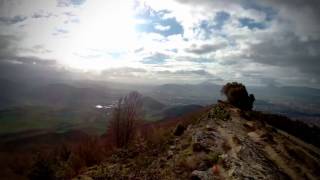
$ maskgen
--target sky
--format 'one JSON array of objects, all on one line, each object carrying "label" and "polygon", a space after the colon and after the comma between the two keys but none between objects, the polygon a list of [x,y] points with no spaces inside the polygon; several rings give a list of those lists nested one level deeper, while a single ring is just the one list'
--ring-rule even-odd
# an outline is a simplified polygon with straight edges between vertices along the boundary
[{"label": "sky", "polygon": [[85,78],[91,78],[100,80],[126,82],[159,84],[164,83],[193,83],[210,82],[219,84],[231,81],[238,81],[251,85],[287,85],[315,87],[320,88],[320,0],[267,0],[263,1],[245,0],[232,1],[228,0],[102,0],[0,0],[0,78],[13,79],[18,76],[39,76],[44,77],[69,75],[73,73]]}]

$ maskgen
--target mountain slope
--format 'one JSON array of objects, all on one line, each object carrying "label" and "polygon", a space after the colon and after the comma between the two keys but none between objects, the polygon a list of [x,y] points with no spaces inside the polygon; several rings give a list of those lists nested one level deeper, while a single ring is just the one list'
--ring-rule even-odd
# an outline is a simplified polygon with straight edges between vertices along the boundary
[{"label": "mountain slope", "polygon": [[143,108],[147,111],[158,111],[163,109],[166,105],[160,102],[153,98],[146,96],[142,98],[144,108],[143,106]]},{"label": "mountain slope", "polygon": [[[263,121],[249,118],[244,118],[241,112],[237,109],[224,104],[218,104],[208,114],[204,114],[195,121],[189,124],[181,136],[169,136],[165,145],[159,149],[154,148],[135,154],[133,150],[125,151],[120,151],[116,153],[108,160],[104,163],[90,168],[77,178],[90,179],[189,179],[202,179],[206,180],[215,179],[319,179],[320,175],[318,170],[320,167],[320,153],[319,149],[267,124]],[[144,147],[140,143],[139,148]]]},{"label": "mountain slope", "polygon": [[195,104],[192,104],[188,105],[179,105],[171,107],[166,109],[162,112],[165,119],[172,118],[176,118],[181,116],[189,112],[192,112],[203,108],[203,106]]}]

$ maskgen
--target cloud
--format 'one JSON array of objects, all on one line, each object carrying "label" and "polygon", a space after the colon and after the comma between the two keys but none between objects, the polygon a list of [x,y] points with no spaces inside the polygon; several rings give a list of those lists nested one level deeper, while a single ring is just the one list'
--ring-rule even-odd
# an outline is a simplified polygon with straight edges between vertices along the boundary
[{"label": "cloud", "polygon": [[[197,37],[205,37],[205,41],[212,40],[217,36],[224,37],[228,42],[227,48],[223,49],[212,56],[221,65],[229,71],[240,74],[241,81],[247,81],[249,77],[244,75],[248,68],[266,67],[261,72],[257,72],[254,76],[250,76],[250,78],[263,81],[265,79],[275,79],[282,83],[301,83],[301,81],[317,80],[320,77],[319,64],[320,55],[316,49],[320,49],[319,45],[320,23],[319,2],[311,0],[303,1],[254,1],[227,1],[203,0],[195,2],[181,0],[180,3],[199,7],[199,9],[208,7],[212,8],[215,13],[222,11],[230,14],[228,20],[223,22],[221,28],[215,27],[216,23],[212,15],[208,15],[201,20],[195,28],[196,32],[202,31],[206,34]],[[214,52],[214,48],[207,45],[193,45],[185,50],[201,56]],[[227,72],[223,76],[228,77]],[[209,34],[209,36],[204,35]]]},{"label": "cloud", "polygon": [[144,78],[148,76],[148,71],[142,68],[125,67],[121,67],[119,68],[112,68],[103,70],[98,78],[102,79],[103,80],[115,81],[128,82],[132,83],[133,81],[136,82],[148,82],[148,78]]},{"label": "cloud", "polygon": [[60,7],[65,7],[73,5],[76,6],[84,4],[86,0],[57,0],[57,5]]},{"label": "cloud", "polygon": [[272,0],[268,1],[264,1],[260,3],[271,7],[278,11],[278,18],[281,18],[282,22],[286,24],[288,28],[295,32],[300,38],[313,38],[320,39],[320,14],[319,10],[320,6],[320,1],[314,0],[306,0],[302,1],[296,0],[285,0],[281,1]]},{"label": "cloud", "polygon": [[42,18],[49,18],[54,16],[58,16],[53,14],[53,13],[41,11],[39,11],[34,13],[33,13],[31,17],[35,19]]},{"label": "cloud", "polygon": [[14,56],[17,51],[17,48],[15,44],[18,43],[19,39],[17,37],[10,35],[0,35],[0,61],[12,56]]},{"label": "cloud", "polygon": [[[267,64],[276,66],[297,68],[302,72],[307,74],[314,75],[318,78],[320,77],[319,66],[320,68],[320,52],[317,50],[320,49],[320,40],[306,41],[301,41],[298,37],[293,34],[285,34],[287,35],[279,34],[272,34],[275,35],[264,39],[261,43],[250,45],[250,57],[253,61],[258,62],[262,64]],[[276,37],[277,35],[284,38],[280,39]]]},{"label": "cloud", "polygon": [[[216,34],[219,30],[223,30],[222,29],[225,24],[230,18],[230,14],[224,11],[217,11],[212,19],[211,17],[209,18],[201,21],[198,29],[199,33],[204,33],[204,38],[206,39],[211,38],[209,37],[214,35],[212,34]],[[201,32],[202,31],[204,32]]]},{"label": "cloud", "polygon": [[11,57],[9,62],[19,64],[24,64],[28,65],[27,64],[46,66],[55,66],[57,65],[57,61],[56,60],[46,59],[41,59],[37,57],[28,56],[24,57],[22,56],[19,56],[15,57]]},{"label": "cloud", "polygon": [[[34,64],[48,66],[57,65],[57,64],[56,60],[47,59],[43,59],[35,56],[24,56],[18,55],[19,49],[21,52],[21,49],[17,47],[16,43],[19,43],[20,39],[14,36],[4,35],[0,35],[0,62],[4,63],[17,64],[22,64],[26,65],[27,64],[31,64],[36,65]],[[33,49],[28,50],[24,49],[26,51],[40,52],[47,51],[42,45],[38,45],[31,48]]]},{"label": "cloud", "polygon": [[194,75],[198,77],[204,77],[211,78],[215,77],[214,75],[205,70],[201,69],[197,70],[180,70],[172,71],[168,70],[158,71],[153,72],[162,76],[172,76],[177,78],[182,77],[186,77],[191,78],[189,77],[193,78]]},{"label": "cloud", "polygon": [[166,54],[157,52],[157,53],[154,54],[150,56],[145,57],[142,61],[142,63],[147,64],[161,64],[165,63],[166,60],[170,58],[170,56]]},{"label": "cloud", "polygon": [[71,80],[72,78],[77,76],[77,74],[73,72],[65,70],[65,69],[58,66],[54,60],[50,60],[42,59],[31,57],[15,57],[13,60],[13,58],[9,61],[0,61],[0,78],[7,79],[13,81],[21,81],[25,83],[31,83],[29,84],[38,83],[50,83],[65,80]]},{"label": "cloud", "polygon": [[106,75],[127,75],[129,76],[133,74],[131,73],[143,73],[148,72],[145,69],[141,68],[126,67],[122,67],[120,68],[115,68],[107,69],[101,72],[101,74]]},{"label": "cloud", "polygon": [[58,28],[58,30],[57,28],[53,34],[54,35],[60,35],[67,34],[70,32],[67,30],[62,28]]},{"label": "cloud", "polygon": [[250,29],[265,29],[266,27],[266,23],[262,22],[256,22],[255,20],[248,18],[240,18],[239,21],[242,27],[248,27]]},{"label": "cloud", "polygon": [[136,28],[141,32],[156,33],[160,34],[164,36],[168,36],[178,34],[183,34],[183,28],[179,22],[177,21],[175,17],[168,17],[165,15],[170,13],[170,12],[166,10],[161,10],[157,11],[153,9],[149,6],[142,4],[137,9],[136,18],[142,22],[142,23],[136,25]]},{"label": "cloud", "polygon": [[[128,1],[100,1],[95,2],[80,0],[51,0],[45,1],[37,0],[31,5],[28,1],[16,0],[14,1],[0,1],[0,59],[4,62],[14,62],[23,66],[38,67],[47,60],[49,64],[41,66],[50,67],[50,60],[55,59],[57,64],[85,69],[90,66],[98,72],[108,67],[104,74],[108,77],[126,79],[132,77],[150,82],[154,79],[159,82],[172,81],[200,81],[218,77],[225,80],[236,80],[253,83],[267,83],[274,80],[278,83],[306,84],[314,87],[320,80],[319,62],[320,36],[320,2],[316,0],[281,0],[265,0],[261,1],[243,0],[239,1],[227,0],[169,0],[157,1],[147,0],[137,4],[134,12],[125,11],[117,17],[112,16],[118,9],[112,5],[122,6]],[[130,19],[122,16],[132,15],[133,13],[135,18],[131,24]],[[102,22],[106,16],[111,17],[107,22]],[[125,34],[131,27],[133,34]],[[113,27],[114,31],[106,32]]]},{"label": "cloud", "polygon": [[22,22],[26,20],[27,18],[27,17],[19,15],[17,15],[13,17],[0,17],[0,24],[6,25],[10,25]]},{"label": "cloud", "polygon": [[168,26],[170,25],[166,26],[160,24],[156,24],[154,28],[157,30],[162,31],[167,31],[172,27]]},{"label": "cloud", "polygon": [[156,70],[140,68],[123,67],[121,68],[115,68],[107,69],[102,72],[100,76],[105,80],[122,81],[127,82],[131,82],[133,81],[141,83],[141,82],[146,83],[158,84],[170,82],[176,82],[177,79],[182,80],[186,80],[189,82],[195,82],[207,80],[211,80],[217,82],[223,80],[219,77],[205,70],[201,69],[187,69],[173,70],[175,71],[169,70]]},{"label": "cloud", "polygon": [[181,70],[173,72],[176,74],[184,75],[188,75],[193,74],[201,76],[212,76],[212,74],[207,71],[200,69],[202,70]]},{"label": "cloud", "polygon": [[225,43],[220,43],[218,44],[204,44],[200,45],[192,44],[191,47],[190,47],[186,49],[187,52],[196,54],[201,55],[213,52],[220,49],[227,47],[227,44]]}]

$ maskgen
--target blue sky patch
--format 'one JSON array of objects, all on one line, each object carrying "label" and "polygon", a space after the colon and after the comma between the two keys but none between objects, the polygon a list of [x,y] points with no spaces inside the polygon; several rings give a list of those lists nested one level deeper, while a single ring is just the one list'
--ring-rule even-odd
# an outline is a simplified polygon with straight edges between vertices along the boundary
[{"label": "blue sky patch", "polygon": [[230,14],[226,12],[222,11],[221,11],[217,13],[216,14],[214,19],[215,23],[214,28],[221,30],[221,29],[225,23],[230,17]]},{"label": "blue sky patch", "polygon": [[[219,11],[221,12],[217,12],[214,18],[210,20],[205,20],[200,23],[200,29],[205,32],[205,37],[206,39],[216,31],[220,31],[224,25],[226,21],[230,19],[230,14],[224,11]],[[195,28],[194,31],[197,31],[197,28]]]},{"label": "blue sky patch", "polygon": [[270,21],[274,19],[274,18],[277,14],[277,10],[276,12],[273,8],[261,5],[258,1],[252,0],[246,0],[244,4],[242,5],[244,8],[245,9],[253,9],[258,11],[261,12],[265,13],[266,17],[265,21]]},{"label": "blue sky patch", "polygon": [[201,22],[200,27],[201,28],[209,31],[213,29],[217,30],[221,30],[226,21],[230,18],[230,14],[226,12],[222,11],[221,11],[217,13],[216,13],[215,17],[211,20],[205,20]]},{"label": "blue sky patch", "polygon": [[[176,18],[164,18],[164,15],[171,12],[166,10],[156,11],[148,7],[145,11],[141,12],[136,16],[137,18],[145,21],[145,23],[140,24],[136,25],[136,28],[138,32],[158,33],[164,36],[168,36],[176,34],[183,34],[184,31],[182,26],[177,22]],[[163,30],[156,28],[157,24],[158,25],[165,27],[170,27],[170,28]]]},{"label": "blue sky patch", "polygon": [[58,7],[67,7],[72,5],[74,6],[78,6],[84,4],[86,0],[57,0],[57,3]]},{"label": "blue sky patch", "polygon": [[266,23],[262,22],[258,22],[252,19],[248,18],[240,18],[239,20],[241,28],[242,27],[248,27],[250,29],[266,29],[267,27],[266,28]]},{"label": "blue sky patch", "polygon": [[86,1],[84,0],[70,0],[70,2],[74,5],[80,5],[84,3]]}]

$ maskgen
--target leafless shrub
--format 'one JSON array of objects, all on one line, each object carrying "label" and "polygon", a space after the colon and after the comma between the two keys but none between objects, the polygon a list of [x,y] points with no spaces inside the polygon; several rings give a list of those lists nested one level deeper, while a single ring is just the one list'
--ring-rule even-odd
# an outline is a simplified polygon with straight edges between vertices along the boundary
[{"label": "leafless shrub", "polygon": [[131,92],[126,96],[122,98],[120,98],[117,105],[114,109],[111,121],[110,121],[108,129],[108,133],[112,136],[113,141],[118,148],[127,148],[128,146],[135,136],[138,124],[142,121],[143,117],[143,110],[142,106],[143,104],[141,95],[137,92]]}]

